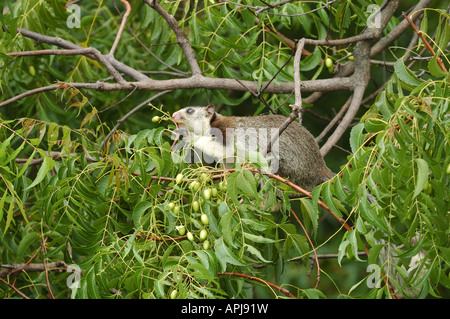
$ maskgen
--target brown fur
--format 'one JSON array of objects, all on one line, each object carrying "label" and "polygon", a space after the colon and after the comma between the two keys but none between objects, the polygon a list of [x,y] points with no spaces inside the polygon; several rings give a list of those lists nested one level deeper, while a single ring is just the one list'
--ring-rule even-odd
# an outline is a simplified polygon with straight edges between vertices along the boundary
[{"label": "brown fur", "polygon": [[[320,154],[319,147],[314,138],[306,128],[293,121],[280,136],[278,142],[278,169],[277,174],[310,191],[316,186],[332,178],[335,175],[329,170]],[[233,145],[233,136],[227,136],[226,128],[231,128],[236,129],[240,128],[244,129],[253,128],[258,132],[258,129],[268,129],[272,128],[277,129],[284,123],[286,117],[279,115],[267,115],[244,117],[224,116],[214,112],[214,106],[210,105],[206,107],[195,107],[195,111],[189,114],[186,110],[193,107],[185,108],[175,113],[177,118],[183,118],[184,122],[189,124],[190,127],[196,127],[200,125],[210,125],[210,127],[219,129],[222,133],[224,138],[223,140],[227,146]],[[271,136],[263,136],[257,135],[260,151],[265,148]]]}]

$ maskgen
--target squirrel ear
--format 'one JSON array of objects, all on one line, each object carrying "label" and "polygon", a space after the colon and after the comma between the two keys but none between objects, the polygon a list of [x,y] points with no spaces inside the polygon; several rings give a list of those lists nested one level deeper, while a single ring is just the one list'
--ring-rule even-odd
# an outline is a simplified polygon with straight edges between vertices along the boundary
[{"label": "squirrel ear", "polygon": [[209,104],[206,108],[206,110],[208,117],[212,117],[215,113],[215,108],[214,104]]}]

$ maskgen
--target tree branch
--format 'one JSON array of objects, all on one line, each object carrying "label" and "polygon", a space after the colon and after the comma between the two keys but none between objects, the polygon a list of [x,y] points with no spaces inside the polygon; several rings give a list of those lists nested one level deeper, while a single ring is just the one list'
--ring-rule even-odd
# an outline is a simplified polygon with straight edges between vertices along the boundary
[{"label": "tree branch", "polygon": [[304,38],[299,41],[294,58],[294,83],[295,101],[294,105],[291,105],[292,111],[289,117],[285,121],[279,128],[277,132],[273,134],[269,142],[266,146],[265,150],[260,153],[264,156],[271,152],[271,147],[275,144],[279,137],[290,124],[298,117],[300,127],[302,124],[302,111],[303,113],[302,104],[301,91],[300,68],[300,64],[301,54],[303,50],[305,42]]},{"label": "tree branch", "polygon": [[[247,91],[247,88],[254,91],[258,91],[259,85],[252,81],[240,81],[243,85],[237,82],[233,79],[223,78],[209,78],[202,76],[189,77],[191,78],[163,80],[154,80],[150,79],[136,82],[114,83],[94,82],[96,83],[66,83],[71,86],[80,89],[89,89],[101,91],[116,91],[123,90],[130,91],[137,87],[138,90],[153,91],[160,91],[182,89],[190,89],[201,88],[213,90],[224,90]],[[302,91],[308,92],[311,91],[324,91],[347,90],[353,89],[353,84],[350,78],[334,78],[332,79],[322,79],[302,82]],[[56,89],[61,85],[52,85],[28,91],[0,103],[0,108],[27,96],[34,94]],[[265,90],[266,93],[291,93],[294,89],[294,82],[283,82],[278,84],[270,83]],[[262,85],[268,84],[263,81]]]},{"label": "tree branch", "polygon": [[123,17],[122,18],[121,24],[120,26],[114,42],[108,55],[108,56],[113,57],[114,55],[114,53],[120,40],[124,27],[126,23],[127,18],[129,15],[131,11],[131,7],[127,0],[121,0],[121,1],[126,7],[126,11]]},{"label": "tree branch", "polygon": [[162,7],[158,4],[156,0],[143,0],[143,2],[147,4],[161,15],[168,23],[171,28],[174,32],[177,39],[177,42],[183,51],[188,62],[190,66],[193,76],[198,76],[202,74],[201,70],[199,66],[193,49],[184,33],[179,26],[175,18],[171,15]]},{"label": "tree branch", "polygon": [[126,82],[120,74],[112,65],[97,49],[93,48],[81,48],[79,49],[55,50],[50,49],[44,50],[27,51],[6,53],[8,56],[12,56],[19,57],[28,56],[51,55],[82,55],[87,57],[91,57],[93,56],[106,67],[108,71],[115,79],[118,83],[125,84]]},{"label": "tree branch", "polygon": [[411,18],[407,16],[403,11],[402,14],[405,19],[411,26],[423,42],[428,51],[430,52],[432,56],[436,56],[436,61],[443,71],[443,72],[447,73],[448,72],[446,68],[443,63],[442,59],[438,56],[437,57],[436,54],[433,49],[429,43],[425,38],[420,30],[419,30],[411,19]]},{"label": "tree branch", "polygon": [[57,262],[48,263],[44,264],[44,263],[35,264],[29,263],[31,264],[20,264],[4,265],[0,265],[0,268],[4,268],[4,270],[0,271],[0,278],[4,278],[14,273],[23,271],[28,272],[40,272],[48,270],[49,271],[55,270],[58,271],[65,271],[68,266],[64,261],[55,261]]},{"label": "tree branch", "polygon": [[[47,36],[31,31],[22,28],[18,28],[17,31],[22,35],[28,38],[35,40],[37,44],[44,43],[55,45],[62,48],[67,49],[75,50],[76,49],[85,49],[85,48],[62,39],[58,37]],[[130,77],[138,81],[149,80],[149,78],[140,72],[118,61],[114,58],[110,56],[102,55],[117,71],[121,72]],[[98,61],[96,55],[91,55],[87,56],[93,59]]]},{"label": "tree branch", "polygon": [[143,107],[147,105],[152,101],[158,98],[167,93],[172,92],[171,90],[167,90],[158,93],[141,103],[131,110],[120,119],[118,120],[116,124],[113,128],[108,134],[102,142],[100,148],[103,148],[105,144],[119,127],[121,126],[123,122],[133,114]]},{"label": "tree branch", "polygon": [[241,273],[229,272],[219,272],[218,275],[221,276],[234,276],[244,278],[262,283],[275,289],[282,293],[291,298],[296,298],[295,296],[286,289],[278,286],[272,283],[257,277]]}]

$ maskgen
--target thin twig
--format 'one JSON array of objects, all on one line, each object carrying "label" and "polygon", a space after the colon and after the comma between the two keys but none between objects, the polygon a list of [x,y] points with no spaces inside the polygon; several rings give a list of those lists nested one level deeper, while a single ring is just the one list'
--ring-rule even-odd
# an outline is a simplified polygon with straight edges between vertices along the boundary
[{"label": "thin twig", "polygon": [[121,37],[127,18],[129,15],[131,11],[131,7],[127,0],[121,0],[121,1],[126,7],[126,11],[122,18],[121,24],[120,26],[114,42],[108,55],[112,57],[114,56],[114,53],[117,47]]},{"label": "thin twig", "polygon": [[313,244],[311,239],[306,230],[304,226],[300,220],[295,213],[293,209],[291,209],[291,212],[301,227],[312,248],[316,263],[317,267],[317,279],[315,287],[317,289],[318,286],[320,281],[320,275],[321,269],[320,271],[320,266],[316,249]]},{"label": "thin twig", "polygon": [[413,29],[418,35],[423,42],[428,51],[434,56],[436,57],[436,60],[441,69],[446,73],[448,72],[442,60],[438,55],[437,57],[435,52],[429,43],[423,35],[423,34],[417,27],[414,23],[405,13],[406,12],[402,12],[402,14],[405,19],[410,25]]},{"label": "thin twig", "polygon": [[7,285],[8,286],[12,289],[22,297],[25,299],[31,299],[27,296],[14,286],[4,280],[0,277],[0,281]]},{"label": "thin twig", "polygon": [[294,58],[294,83],[295,101],[294,105],[291,105],[292,111],[290,115],[273,135],[272,135],[270,140],[266,147],[261,153],[264,157],[265,156],[270,153],[272,147],[277,141],[279,137],[290,124],[298,117],[300,127],[302,124],[302,103],[301,92],[300,69],[300,65],[301,53],[303,49],[305,43],[304,38],[299,41]]},{"label": "thin twig", "polygon": [[193,75],[196,76],[200,76],[202,73],[196,58],[195,53],[186,36],[178,24],[177,20],[171,15],[161,6],[160,6],[156,0],[143,0],[144,2],[160,14],[166,21],[174,32],[177,39],[177,42],[183,51],[187,60],[189,64]]},{"label": "thin twig", "polygon": [[116,124],[113,128],[108,134],[102,142],[100,148],[102,149],[107,141],[108,141],[114,132],[122,125],[124,121],[143,107],[147,105],[153,101],[154,100],[162,96],[167,93],[171,92],[173,90],[166,90],[156,94],[138,105],[131,110],[116,122]]},{"label": "thin twig", "polygon": [[244,278],[262,283],[275,289],[279,291],[287,296],[291,298],[296,298],[295,296],[286,289],[276,285],[272,283],[257,277],[252,276],[247,274],[231,272],[219,272],[218,275],[221,276],[232,276]]}]

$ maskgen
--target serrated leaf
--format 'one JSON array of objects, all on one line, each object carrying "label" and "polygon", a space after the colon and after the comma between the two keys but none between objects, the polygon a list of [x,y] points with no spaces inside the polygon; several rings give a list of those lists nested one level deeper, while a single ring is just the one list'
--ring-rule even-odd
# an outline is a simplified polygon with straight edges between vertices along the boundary
[{"label": "serrated leaf", "polygon": [[243,234],[245,238],[257,243],[266,243],[264,244],[274,243],[281,240],[275,240],[258,235],[248,233],[244,232]]},{"label": "serrated leaf", "polygon": [[429,169],[427,162],[424,160],[416,157],[415,161],[417,165],[418,170],[416,176],[417,176],[414,193],[413,194],[413,199],[415,198],[421,193],[425,186],[427,181],[428,181]]},{"label": "serrated leaf", "polygon": [[31,244],[39,238],[39,233],[35,232],[29,232],[22,238],[19,244],[17,251],[17,259],[18,261],[22,261],[23,255],[24,257],[26,251]]},{"label": "serrated leaf", "polygon": [[428,69],[433,76],[438,77],[444,77],[448,75],[448,72],[444,72],[440,66],[439,65],[437,61],[438,56],[436,55],[432,57],[432,58],[428,63]]},{"label": "serrated leaf", "polygon": [[96,281],[96,278],[95,267],[91,267],[87,272],[86,274],[87,292],[90,299],[100,299],[100,296],[98,288]]},{"label": "serrated leaf", "polygon": [[226,265],[227,263],[238,266],[245,266],[245,264],[238,260],[238,259],[235,255],[227,246],[224,242],[222,237],[221,237],[215,242],[214,246],[216,255],[221,265],[222,271],[226,271]]},{"label": "serrated leaf", "polygon": [[405,88],[411,91],[411,90],[422,83],[416,76],[416,75],[405,66],[403,59],[399,59],[395,62],[394,67],[395,73]]},{"label": "serrated leaf", "polygon": [[[308,218],[307,220],[311,222],[313,229],[313,233],[315,234],[317,233],[319,216],[318,214],[318,210],[314,209],[314,207],[310,199],[308,198],[302,198],[300,199],[301,203],[301,210],[305,221],[306,221],[305,217],[309,217]],[[309,226],[305,223],[305,227]]]},{"label": "serrated leaf", "polygon": [[253,198],[257,198],[257,191],[256,186],[257,182],[253,174],[248,170],[243,169],[241,173],[237,175],[236,182],[238,187],[244,194]]},{"label": "serrated leaf", "polygon": [[356,153],[360,146],[363,144],[364,140],[364,136],[363,132],[364,128],[364,123],[360,123],[355,126],[352,129],[350,133],[350,143],[351,149],[353,153]]},{"label": "serrated leaf", "polygon": [[138,228],[140,227],[141,223],[140,223],[142,216],[147,209],[153,206],[152,202],[144,201],[136,205],[133,211],[132,216],[134,224],[135,227]]},{"label": "serrated leaf", "polygon": [[226,243],[231,246],[236,247],[233,237],[232,232],[232,219],[234,214],[233,211],[228,211],[227,213],[223,214],[221,218],[219,223],[221,232]]},{"label": "serrated leaf", "polygon": [[32,188],[41,182],[45,177],[48,172],[53,169],[54,164],[54,160],[50,157],[40,150],[39,151],[39,152],[43,161],[40,167],[35,179],[25,190],[31,189]]},{"label": "serrated leaf", "polygon": [[266,259],[262,256],[260,251],[254,247],[250,245],[246,244],[244,246],[248,251],[249,253],[254,255],[255,256],[260,260],[265,263],[272,263],[272,261]]}]

